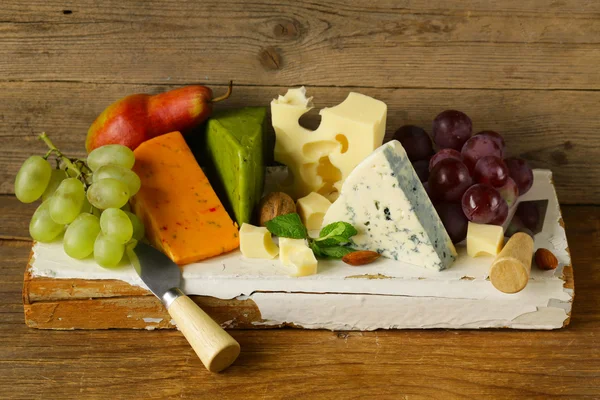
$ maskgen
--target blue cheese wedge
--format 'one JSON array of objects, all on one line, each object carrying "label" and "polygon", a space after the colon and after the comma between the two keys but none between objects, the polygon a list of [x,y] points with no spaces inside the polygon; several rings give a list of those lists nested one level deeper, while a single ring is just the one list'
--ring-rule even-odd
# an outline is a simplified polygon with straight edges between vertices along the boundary
[{"label": "blue cheese wedge", "polygon": [[358,249],[377,251],[385,257],[428,268],[442,270],[450,266],[456,258],[457,253],[453,244],[410,162],[402,145],[395,140],[385,144],[377,149],[353,170],[343,184],[340,196],[331,206],[324,217],[323,226],[336,221],[345,221],[351,224],[358,230],[358,234],[352,238],[353,246]]}]

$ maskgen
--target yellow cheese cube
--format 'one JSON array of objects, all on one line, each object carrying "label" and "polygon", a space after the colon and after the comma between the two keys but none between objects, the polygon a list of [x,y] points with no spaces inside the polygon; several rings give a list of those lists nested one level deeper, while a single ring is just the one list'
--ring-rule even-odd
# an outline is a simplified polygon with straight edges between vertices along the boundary
[{"label": "yellow cheese cube", "polygon": [[252,258],[257,258],[272,259],[278,255],[279,251],[278,247],[275,244],[272,239],[271,234],[265,227],[259,227],[244,223],[240,230],[240,250],[245,257]]},{"label": "yellow cheese cube", "polygon": [[502,226],[478,224],[470,222],[468,223],[467,244],[467,252],[469,256],[476,257],[484,254],[497,255],[502,249],[504,242],[504,232]]},{"label": "yellow cheese cube", "polygon": [[332,203],[327,198],[316,192],[311,192],[310,194],[297,200],[297,209],[303,223],[308,230],[317,230],[321,229],[324,216]]},{"label": "yellow cheese cube", "polygon": [[290,263],[289,257],[292,252],[300,248],[308,248],[306,240],[302,239],[279,238],[279,257],[282,264],[286,265]]},{"label": "yellow cheese cube", "polygon": [[317,261],[312,250],[307,247],[300,247],[292,250],[289,255],[289,263],[285,266],[291,276],[301,277],[304,276],[313,275],[317,273]]}]

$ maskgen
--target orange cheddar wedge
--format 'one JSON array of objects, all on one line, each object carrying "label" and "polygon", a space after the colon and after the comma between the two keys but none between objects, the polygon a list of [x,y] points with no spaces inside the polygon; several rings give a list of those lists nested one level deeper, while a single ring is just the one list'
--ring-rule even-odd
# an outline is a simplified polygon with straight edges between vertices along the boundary
[{"label": "orange cheddar wedge", "polygon": [[141,189],[132,199],[133,210],[144,222],[148,239],[156,247],[160,249],[176,263],[182,265],[212,257],[238,248],[239,242],[238,229],[224,208],[179,131],[152,138],[142,144],[134,150],[136,160],[133,169],[141,179]]}]

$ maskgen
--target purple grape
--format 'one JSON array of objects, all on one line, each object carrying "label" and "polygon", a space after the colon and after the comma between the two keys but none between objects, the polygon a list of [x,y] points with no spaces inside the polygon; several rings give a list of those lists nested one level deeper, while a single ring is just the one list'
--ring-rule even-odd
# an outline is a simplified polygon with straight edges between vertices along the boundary
[{"label": "purple grape", "polygon": [[503,198],[507,203],[510,208],[516,201],[519,195],[518,187],[517,186],[513,179],[509,177],[506,182],[504,186],[497,188],[497,189]]},{"label": "purple grape", "polygon": [[502,198],[499,192],[494,188],[488,185],[482,184],[476,184],[467,189],[462,198],[462,209],[468,219],[473,222],[483,224],[487,224],[495,220],[502,210],[502,203],[506,203]]},{"label": "purple grape", "polygon": [[474,170],[474,174],[473,174],[475,182],[490,185],[497,188],[504,186],[509,178],[509,172],[507,167],[500,157],[492,156],[486,156],[479,159],[476,164]]},{"label": "purple grape", "polygon": [[474,136],[476,136],[480,135],[488,138],[492,140],[498,144],[502,151],[504,157],[504,155],[506,147],[504,139],[500,134],[494,131],[481,131]]},{"label": "purple grape", "polygon": [[436,164],[440,161],[447,158],[453,158],[462,162],[462,156],[460,152],[456,150],[447,148],[446,149],[442,149],[432,156],[429,163],[429,171],[431,171]]},{"label": "purple grape", "polygon": [[448,158],[440,161],[436,164],[430,173],[428,181],[431,192],[438,198],[443,201],[450,202],[459,202],[463,194],[472,184],[472,179],[467,168],[462,162],[452,158]]},{"label": "purple grape", "polygon": [[490,222],[490,224],[495,225],[503,225],[507,218],[508,217],[509,209],[508,205],[506,201],[502,199],[499,208],[498,208],[496,217]]},{"label": "purple grape", "polygon": [[419,178],[421,182],[427,182],[430,173],[429,172],[429,161],[430,160],[427,159],[423,160],[419,160],[412,163],[413,167]]},{"label": "purple grape", "polygon": [[518,158],[509,158],[504,160],[507,167],[508,167],[510,176],[515,182],[519,190],[519,194],[523,195],[528,192],[531,188],[533,184],[534,179],[532,170],[526,161],[522,159]]},{"label": "purple grape", "polygon": [[453,243],[455,244],[460,242],[466,238],[468,227],[468,221],[459,203],[438,203],[435,207],[438,214],[441,220]]},{"label": "purple grape", "polygon": [[431,192],[428,182],[423,182],[423,186],[428,196],[432,203],[434,203],[437,201],[437,197]]},{"label": "purple grape", "polygon": [[486,156],[494,156],[502,158],[503,151],[496,141],[486,136],[480,135],[476,135],[469,139],[462,148],[461,152],[463,159],[463,161],[470,171],[473,171],[478,160]]},{"label": "purple grape", "polygon": [[467,115],[459,111],[453,110],[446,110],[436,116],[433,122],[432,132],[434,141],[440,149],[447,148],[451,148],[460,151],[463,145],[472,135],[472,121]]},{"label": "purple grape", "polygon": [[407,153],[409,160],[414,162],[415,161],[427,159],[434,154],[432,142],[429,136],[422,128],[411,125],[406,125],[401,127],[394,133],[393,138],[401,143]]}]

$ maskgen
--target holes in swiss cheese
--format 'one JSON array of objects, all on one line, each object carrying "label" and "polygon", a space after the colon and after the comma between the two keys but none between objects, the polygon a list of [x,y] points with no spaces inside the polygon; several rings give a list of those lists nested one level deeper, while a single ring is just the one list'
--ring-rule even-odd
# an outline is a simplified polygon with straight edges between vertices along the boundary
[{"label": "holes in swiss cheese", "polygon": [[340,133],[335,136],[336,141],[340,143],[341,147],[341,151],[340,149],[341,154],[343,154],[347,152],[349,144],[348,145],[348,140],[346,136]]}]

